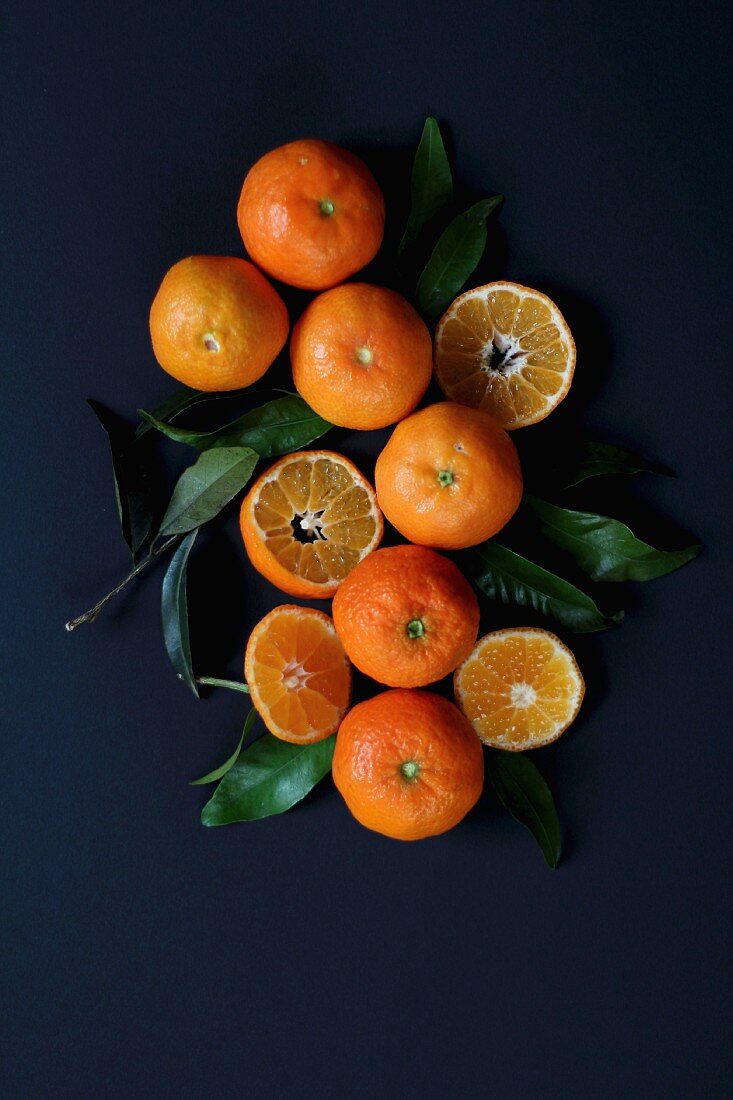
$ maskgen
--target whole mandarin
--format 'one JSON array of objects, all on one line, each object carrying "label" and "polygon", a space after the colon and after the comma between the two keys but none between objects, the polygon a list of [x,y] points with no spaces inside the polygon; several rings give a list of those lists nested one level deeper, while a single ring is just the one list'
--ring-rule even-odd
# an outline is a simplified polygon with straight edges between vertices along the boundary
[{"label": "whole mandarin", "polygon": [[367,828],[399,840],[415,840],[440,834],[457,825],[478,800],[483,786],[484,768],[482,746],[470,723],[450,701],[431,692],[397,689],[379,694],[355,706],[342,721],[338,731],[332,769],[334,782],[354,817]]},{"label": "whole mandarin", "polygon": [[295,386],[306,402],[321,416],[339,426],[362,430],[384,427],[401,419],[416,407],[430,382],[432,367],[432,343],[428,329],[413,307],[400,295],[389,289],[362,283],[348,283],[324,292],[309,305],[294,328],[291,340],[290,354]]},{"label": "whole mandarin", "polygon": [[395,687],[420,687],[436,681],[451,673],[470,653],[478,635],[480,614],[476,594],[457,566],[444,556],[423,546],[401,545],[373,551],[352,570],[336,592],[333,604],[333,620],[346,653],[358,669],[379,682]]},{"label": "whole mandarin", "polygon": [[249,386],[263,375],[284,346],[289,330],[288,314],[282,299],[261,273],[250,263],[240,258],[197,255],[177,262],[165,275],[151,306],[149,324],[154,353],[162,368],[181,383],[201,391],[227,391]]},{"label": "whole mandarin", "polygon": [[423,408],[399,423],[378,458],[375,469],[375,484],[378,502],[385,516],[404,537],[417,544],[441,548],[456,549],[473,546],[496,534],[514,514],[521,500],[523,485],[519,460],[515,446],[509,436],[490,415],[479,410],[451,402],[443,402]]},{"label": "whole mandarin", "polygon": [[253,261],[275,278],[299,288],[319,290],[334,286],[364,267],[377,253],[383,238],[385,215],[384,197],[367,166],[353,154],[329,142],[313,139],[293,141],[268,152],[250,169],[244,181],[238,205],[237,218],[244,245]]}]

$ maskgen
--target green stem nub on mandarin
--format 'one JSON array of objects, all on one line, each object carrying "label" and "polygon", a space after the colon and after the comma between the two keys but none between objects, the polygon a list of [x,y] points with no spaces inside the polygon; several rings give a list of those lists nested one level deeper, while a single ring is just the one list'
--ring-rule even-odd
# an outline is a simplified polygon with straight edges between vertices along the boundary
[{"label": "green stem nub on mandarin", "polygon": [[326,198],[320,202],[319,207],[321,214],[325,216],[329,216],[334,213],[335,207],[331,200]]},{"label": "green stem nub on mandarin", "polygon": [[403,763],[400,767],[400,773],[407,782],[412,782],[418,777],[420,770],[420,765],[417,761],[409,760]]},{"label": "green stem nub on mandarin", "polygon": [[423,637],[425,633],[425,628],[423,622],[417,618],[408,622],[406,629],[407,635],[412,639]]},{"label": "green stem nub on mandarin", "polygon": [[437,475],[437,479],[442,487],[447,487],[453,483],[453,473],[449,470],[440,470]]}]

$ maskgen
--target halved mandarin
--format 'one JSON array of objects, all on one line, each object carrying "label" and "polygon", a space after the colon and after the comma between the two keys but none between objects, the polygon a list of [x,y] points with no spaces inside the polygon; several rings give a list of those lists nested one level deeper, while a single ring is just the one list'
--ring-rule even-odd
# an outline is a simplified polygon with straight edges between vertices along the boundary
[{"label": "halved mandarin", "polygon": [[576,347],[569,328],[558,308],[546,295],[516,283],[495,282],[466,292],[455,300],[441,319],[436,329],[434,354],[436,379],[448,399],[490,412],[507,431],[541,421],[559,404],[569,390],[576,362]]},{"label": "halved mandarin", "polygon": [[454,686],[456,701],[484,743],[495,748],[514,751],[538,748],[557,739],[576,718],[584,695],[584,682],[573,654],[553,633],[537,628],[513,628],[489,633],[479,640],[471,653],[454,673]]},{"label": "halved mandarin", "polygon": [[274,585],[290,595],[305,598],[330,598],[354,566],[379,545],[383,531],[383,521],[374,489],[349,460],[337,453],[325,451],[303,451],[288,455],[278,461],[257,480],[243,501],[240,514],[240,525],[245,547],[253,566]]},{"label": "halved mandarin", "polygon": [[352,670],[330,617],[318,610],[284,604],[276,608],[263,618],[252,631],[246,649],[244,670],[252,701],[269,731],[280,739],[299,744],[307,744],[321,740],[335,732],[350,705]]}]

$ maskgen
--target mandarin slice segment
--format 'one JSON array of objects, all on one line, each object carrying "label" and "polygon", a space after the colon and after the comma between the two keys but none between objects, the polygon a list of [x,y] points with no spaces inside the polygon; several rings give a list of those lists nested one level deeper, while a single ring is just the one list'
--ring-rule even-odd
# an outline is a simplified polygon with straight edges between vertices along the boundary
[{"label": "mandarin slice segment", "polygon": [[577,716],[584,694],[584,683],[573,654],[553,633],[540,629],[518,628],[493,632],[480,639],[469,656],[456,671],[454,678],[455,695],[458,704],[484,743],[496,748],[514,751],[537,748],[557,739]]},{"label": "mandarin slice segment", "polygon": [[255,482],[243,502],[240,514],[240,526],[246,550],[254,567],[277,587],[291,595],[302,597],[329,598],[356,564],[379,544],[384,529],[374,490],[349,460],[334,452],[309,451],[291,454],[279,460]]},{"label": "mandarin slice segment", "polygon": [[[471,290],[459,296],[440,320],[435,335],[435,374],[440,387],[449,399],[489,412],[508,430],[533,424],[547,416],[568,393],[575,367],[576,349],[570,330],[556,305],[546,295],[518,284],[497,282]],[[536,368],[552,371],[557,377],[552,382],[543,374],[538,374]]]},{"label": "mandarin slice segment", "polygon": [[249,638],[245,658],[245,675],[253,703],[270,732],[283,740],[305,744],[321,740],[335,732],[350,704],[352,674],[350,665],[330,617],[315,609],[284,605],[274,609],[257,624]]}]

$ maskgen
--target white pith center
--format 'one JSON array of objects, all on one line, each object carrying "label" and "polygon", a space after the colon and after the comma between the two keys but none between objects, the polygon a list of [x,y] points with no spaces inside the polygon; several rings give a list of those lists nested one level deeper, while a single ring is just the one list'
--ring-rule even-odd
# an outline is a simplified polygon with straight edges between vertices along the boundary
[{"label": "white pith center", "polygon": [[322,529],[323,525],[322,512],[315,512],[308,509],[301,515],[299,522],[300,528],[317,539],[325,539]]},{"label": "white pith center", "polygon": [[[527,353],[523,350],[517,341],[495,330],[492,340],[485,350],[482,369],[485,373],[490,374],[495,371],[507,378],[520,371],[525,362]],[[499,363],[495,362],[497,352],[502,357]]]},{"label": "white pith center", "polygon": [[305,670],[302,664],[292,659],[285,666],[282,671],[283,686],[288,690],[298,690],[304,686],[309,680],[311,673]]},{"label": "white pith center", "polygon": [[535,689],[529,684],[522,682],[517,682],[511,685],[511,702],[514,707],[518,709],[526,708],[532,705],[536,702],[537,696]]}]

